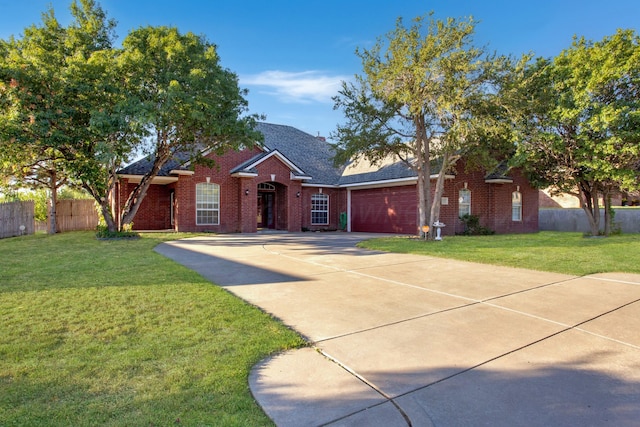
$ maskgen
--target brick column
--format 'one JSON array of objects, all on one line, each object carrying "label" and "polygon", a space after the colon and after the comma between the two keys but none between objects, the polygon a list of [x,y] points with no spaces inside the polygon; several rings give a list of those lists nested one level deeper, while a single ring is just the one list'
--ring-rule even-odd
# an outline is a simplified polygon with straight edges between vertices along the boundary
[{"label": "brick column", "polygon": [[255,233],[257,230],[257,187],[253,178],[240,178],[239,192],[238,196],[239,204],[239,217],[240,232],[245,233]]}]

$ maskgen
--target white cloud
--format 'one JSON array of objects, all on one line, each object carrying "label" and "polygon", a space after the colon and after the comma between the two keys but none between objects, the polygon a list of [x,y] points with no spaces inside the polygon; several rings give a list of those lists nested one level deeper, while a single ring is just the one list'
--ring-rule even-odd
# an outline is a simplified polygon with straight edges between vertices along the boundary
[{"label": "white cloud", "polygon": [[310,103],[315,102],[326,103],[330,103],[333,96],[337,95],[343,80],[348,80],[348,77],[339,75],[335,76],[327,75],[319,71],[290,72],[273,70],[264,72],[254,75],[240,76],[240,86],[256,86],[266,88],[259,91],[269,95],[278,97],[282,102],[293,103]]}]

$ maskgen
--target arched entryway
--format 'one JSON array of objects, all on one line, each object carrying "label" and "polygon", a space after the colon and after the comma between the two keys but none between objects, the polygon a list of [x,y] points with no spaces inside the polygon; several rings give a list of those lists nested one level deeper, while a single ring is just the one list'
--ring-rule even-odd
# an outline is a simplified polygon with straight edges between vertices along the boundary
[{"label": "arched entryway", "polygon": [[287,195],[286,186],[275,182],[266,182],[258,184],[257,191],[257,229],[287,230],[288,226],[287,211]]}]

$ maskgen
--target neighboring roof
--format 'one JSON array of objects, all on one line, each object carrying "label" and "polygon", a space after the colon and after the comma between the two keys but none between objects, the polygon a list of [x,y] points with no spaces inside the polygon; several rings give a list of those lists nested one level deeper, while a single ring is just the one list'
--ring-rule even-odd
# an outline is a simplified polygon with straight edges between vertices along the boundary
[{"label": "neighboring roof", "polygon": [[354,161],[349,164],[344,170],[339,181],[339,185],[347,185],[361,183],[367,183],[383,181],[390,181],[416,178],[416,173],[403,162],[398,159],[394,156],[391,156],[378,163],[373,164],[366,160]]}]

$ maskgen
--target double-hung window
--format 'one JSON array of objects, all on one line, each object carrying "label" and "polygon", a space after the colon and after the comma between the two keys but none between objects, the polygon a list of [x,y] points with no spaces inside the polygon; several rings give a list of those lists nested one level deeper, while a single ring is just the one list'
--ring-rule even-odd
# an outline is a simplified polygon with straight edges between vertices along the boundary
[{"label": "double-hung window", "polygon": [[329,199],[328,195],[320,193],[312,194],[311,199],[311,224],[316,225],[325,225],[329,223],[328,218]]},{"label": "double-hung window", "polygon": [[512,221],[522,221],[522,194],[518,191],[514,191],[512,194]]},{"label": "double-hung window", "polygon": [[220,197],[220,187],[218,184],[208,183],[198,183],[196,186],[196,225],[219,225]]},{"label": "double-hung window", "polygon": [[471,215],[471,191],[465,188],[459,191],[459,198],[458,202],[459,210],[459,217],[463,217],[465,215]]}]

